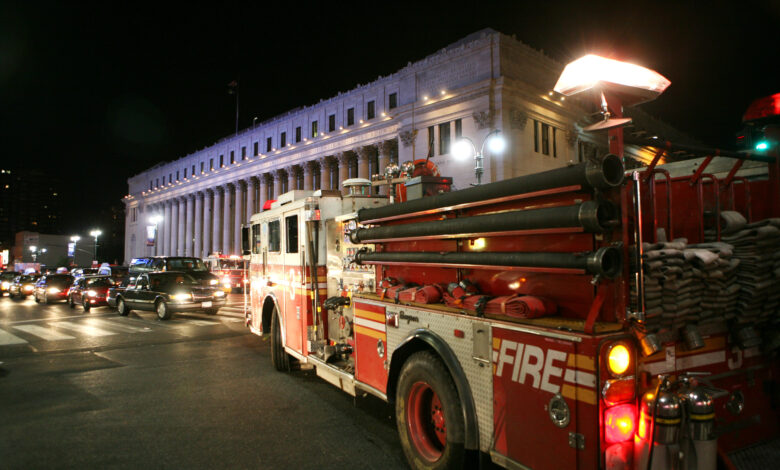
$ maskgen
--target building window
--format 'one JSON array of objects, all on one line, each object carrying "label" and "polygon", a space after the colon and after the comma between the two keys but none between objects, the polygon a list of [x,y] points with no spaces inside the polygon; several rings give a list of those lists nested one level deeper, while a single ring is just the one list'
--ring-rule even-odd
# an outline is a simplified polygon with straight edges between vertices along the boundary
[{"label": "building window", "polygon": [[234,164],[235,162],[235,158],[234,151],[231,150],[230,153],[230,164]]},{"label": "building window", "polygon": [[159,182],[159,178],[157,178],[156,181],[155,187],[159,187],[160,186]]},{"label": "building window", "polygon": [[455,119],[455,139],[458,139],[462,137],[462,121],[461,119],[457,119],[456,121]]},{"label": "building window", "polygon": [[[196,165],[195,167],[194,163],[191,168],[191,173],[194,177],[195,173]],[[202,163],[201,164],[202,166]]]},{"label": "building window", "polygon": [[354,125],[354,108],[349,108],[347,111],[347,126],[351,126]]},{"label": "building window", "polygon": [[389,109],[393,109],[397,107],[398,105],[398,100],[397,93],[393,93],[389,94],[388,99],[388,107]]},{"label": "building window", "polygon": [[172,184],[173,180],[173,173],[170,173],[169,176],[168,180],[169,184]]},{"label": "building window", "polygon": [[539,125],[540,123],[538,121],[534,120],[534,152],[538,153],[539,151]]},{"label": "building window", "polygon": [[184,179],[187,179],[188,175],[188,169],[186,168],[185,167],[183,171],[184,173]]},{"label": "building window", "polygon": [[300,126],[297,126],[295,130],[295,142],[297,143],[301,141],[302,139],[302,131]]},{"label": "building window", "polygon": [[298,253],[298,215],[293,215],[285,218],[286,240],[286,253]]},{"label": "building window", "polygon": [[449,153],[450,147],[450,123],[448,122],[439,125],[439,154],[441,155]]},{"label": "building window", "polygon": [[318,135],[318,120],[317,122],[316,120],[311,122],[311,138],[316,138]]},{"label": "building window", "polygon": [[554,127],[552,127],[552,137],[553,157],[557,159],[557,129]]},{"label": "building window", "polygon": [[166,183],[166,178],[167,177],[163,176],[162,181],[163,187]]},{"label": "building window", "polygon": [[180,173],[177,169],[176,177],[176,181],[179,181],[180,179]]},{"label": "building window", "polygon": [[366,114],[366,119],[369,120],[373,119],[375,116],[375,101],[372,100],[367,103]]},{"label": "building window", "polygon": [[213,171],[214,169],[214,160],[212,157],[210,160],[210,170]]},{"label": "building window", "polygon": [[152,190],[153,188],[153,181],[150,181],[149,190]]},{"label": "building window", "polygon": [[224,167],[224,155],[220,155],[219,158],[219,166],[220,168]]},{"label": "building window", "polygon": [[286,146],[286,132],[281,132],[280,137],[280,147],[282,147],[282,148]]},{"label": "building window", "polygon": [[255,141],[253,150],[254,156],[258,156],[259,154],[259,142],[256,142]]},{"label": "building window", "polygon": [[435,128],[434,126],[430,126],[427,128],[428,132],[428,147],[427,154],[429,157],[434,155],[435,135]]},{"label": "building window", "polygon": [[280,244],[280,224],[279,220],[275,220],[268,223],[268,252],[281,252]]},{"label": "building window", "polygon": [[333,115],[329,115],[328,120],[328,131],[331,132],[335,131],[336,124],[335,121],[335,114],[331,114]]},{"label": "building window", "polygon": [[204,162],[200,162],[200,170],[202,175],[204,172],[204,167],[205,163]]},{"label": "building window", "polygon": [[243,146],[241,148],[241,154],[242,160],[246,160],[246,148],[247,147]]},{"label": "building window", "polygon": [[272,139],[273,138],[269,137],[266,140],[266,152],[271,152],[272,150]]}]

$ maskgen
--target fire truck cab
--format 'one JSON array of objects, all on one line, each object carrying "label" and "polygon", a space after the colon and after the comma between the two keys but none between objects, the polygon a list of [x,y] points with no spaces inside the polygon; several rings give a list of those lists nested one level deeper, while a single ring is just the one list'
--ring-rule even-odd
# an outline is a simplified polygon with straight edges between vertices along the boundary
[{"label": "fire truck cab", "polygon": [[236,290],[244,291],[245,284],[248,283],[247,272],[248,262],[238,255],[226,255],[219,252],[214,252],[204,259],[204,261],[208,267],[210,272],[217,276],[219,280],[219,284],[223,290],[229,292]]}]

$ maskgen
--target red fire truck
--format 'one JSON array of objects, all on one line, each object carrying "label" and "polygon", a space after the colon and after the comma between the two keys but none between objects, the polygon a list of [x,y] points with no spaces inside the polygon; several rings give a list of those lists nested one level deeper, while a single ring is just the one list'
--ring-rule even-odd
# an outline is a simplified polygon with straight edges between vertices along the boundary
[{"label": "red fire truck", "polygon": [[216,252],[209,255],[204,261],[208,266],[210,271],[219,278],[219,282],[223,289],[228,292],[235,290],[244,290],[245,283],[248,283],[247,272],[247,262],[241,257],[237,255],[226,255]]},{"label": "red fire truck", "polygon": [[[251,293],[246,322],[253,334],[270,335],[272,363],[280,372],[305,363],[324,379],[352,395],[368,393],[393,403],[400,440],[412,468],[454,468],[479,451],[504,468],[714,469],[719,461],[731,469],[763,448],[744,448],[768,441],[778,443],[778,337],[780,277],[780,175],[776,155],[768,151],[736,153],[623,137],[621,107],[654,98],[669,84],[657,73],[638,85],[627,79],[590,78],[590,85],[568,87],[564,73],[557,89],[564,93],[597,92],[605,118],[586,129],[609,133],[610,152],[594,161],[390,205],[384,197],[354,193],[294,191],[281,196],[270,209],[252,216],[249,228]],[[656,151],[648,168],[625,173],[622,159],[624,141]],[[700,155],[694,172],[675,177],[660,162],[679,151]],[[734,159],[726,178],[706,171],[715,156]],[[763,164],[762,177],[741,178],[738,171],[745,162]]]}]

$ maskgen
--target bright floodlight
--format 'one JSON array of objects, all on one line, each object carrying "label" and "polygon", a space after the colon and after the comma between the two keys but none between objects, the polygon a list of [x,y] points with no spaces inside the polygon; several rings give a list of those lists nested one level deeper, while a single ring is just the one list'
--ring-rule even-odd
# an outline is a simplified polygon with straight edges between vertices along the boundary
[{"label": "bright floodlight", "polygon": [[455,158],[462,160],[474,156],[475,152],[474,145],[468,140],[464,138],[458,140],[453,144],[452,149],[452,153]]},{"label": "bright floodlight", "polygon": [[90,235],[96,238],[103,233],[99,230],[94,230],[90,232]]},{"label": "bright floodlight", "polygon": [[491,137],[488,141],[488,149],[494,154],[502,154],[506,147],[506,140],[499,134],[498,134]]},{"label": "bright floodlight", "polygon": [[159,215],[154,215],[149,217],[149,222],[156,225],[157,224],[162,221],[162,217]]},{"label": "bright floodlight", "polygon": [[78,242],[80,240],[80,236],[76,235],[72,236],[71,236],[70,240],[73,242]]},{"label": "bright floodlight", "polygon": [[29,249],[31,252],[35,252],[37,250],[37,246],[33,246],[35,245],[31,246],[30,245]]},{"label": "bright floodlight", "polygon": [[654,97],[662,93],[671,83],[668,79],[654,71],[641,66],[589,54],[568,64],[565,68],[554,88],[556,92],[569,96],[604,85],[614,84],[645,91]]}]

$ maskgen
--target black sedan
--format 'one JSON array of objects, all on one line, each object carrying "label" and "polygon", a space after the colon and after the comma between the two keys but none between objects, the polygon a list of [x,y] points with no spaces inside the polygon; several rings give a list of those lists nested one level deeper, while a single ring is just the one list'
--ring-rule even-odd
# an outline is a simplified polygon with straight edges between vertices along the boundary
[{"label": "black sedan", "polygon": [[142,274],[137,277],[134,283],[129,284],[123,293],[117,296],[116,304],[120,315],[127,315],[132,309],[154,311],[160,320],[168,320],[174,312],[191,311],[201,311],[214,315],[226,302],[225,292],[217,288],[201,286],[199,281],[185,272],[167,271]]},{"label": "black sedan", "polygon": [[23,275],[16,277],[11,285],[10,285],[8,290],[10,298],[20,298],[22,299],[31,294],[32,296],[35,284],[40,277],[37,273],[31,275]]},{"label": "black sedan", "polygon": [[130,284],[134,284],[136,277],[125,276],[119,283],[112,287],[108,289],[107,303],[109,307],[117,308],[117,300],[120,295],[124,293],[126,289]]}]

